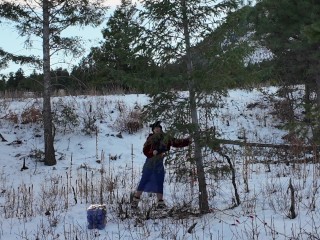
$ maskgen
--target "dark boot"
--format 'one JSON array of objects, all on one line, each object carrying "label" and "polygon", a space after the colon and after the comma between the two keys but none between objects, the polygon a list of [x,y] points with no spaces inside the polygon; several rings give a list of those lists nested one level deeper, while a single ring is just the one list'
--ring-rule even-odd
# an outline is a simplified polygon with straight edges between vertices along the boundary
[{"label": "dark boot", "polygon": [[131,203],[131,208],[133,209],[137,209],[138,207],[138,206],[140,199],[139,197],[133,196]]},{"label": "dark boot", "polygon": [[167,208],[167,207],[163,200],[158,200],[158,202],[156,206],[157,209],[163,209]]}]

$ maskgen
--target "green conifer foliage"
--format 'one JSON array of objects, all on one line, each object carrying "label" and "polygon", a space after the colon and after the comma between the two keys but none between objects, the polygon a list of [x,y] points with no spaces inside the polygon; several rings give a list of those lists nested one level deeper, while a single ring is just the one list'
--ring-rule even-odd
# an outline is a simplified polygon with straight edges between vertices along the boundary
[{"label": "green conifer foliage", "polygon": [[[198,54],[195,47],[212,33],[214,29],[222,24],[225,16],[238,8],[238,1],[233,0],[225,1],[181,0],[177,1],[169,0],[142,0],[144,10],[141,14],[142,21],[145,28],[144,40],[156,63],[159,67],[165,69],[169,66],[179,67],[181,71],[175,71],[177,77],[168,79],[157,76],[150,81],[148,89],[153,100],[146,110],[149,119],[156,118],[162,120],[170,126],[170,131],[188,134],[192,136],[194,145],[191,161],[196,165],[199,188],[199,208],[201,213],[209,212],[208,192],[206,187],[205,168],[205,160],[202,147],[211,145],[209,141],[204,141],[205,137],[202,130],[206,129],[206,134],[210,134],[208,122],[212,121],[213,116],[209,116],[210,109],[216,105],[221,93],[222,88],[220,82],[224,84],[223,74],[218,78],[214,78],[215,72],[211,71],[213,66],[217,67],[214,62],[214,56],[224,51],[214,52],[214,46],[218,46],[221,42],[212,44],[202,45],[208,52],[208,59],[204,58],[205,54]],[[220,31],[225,36],[220,38],[227,40],[226,31]],[[174,88],[181,85],[186,92],[180,93],[181,88]],[[220,71],[228,65],[220,65]],[[219,61],[226,61],[223,57]]]}]

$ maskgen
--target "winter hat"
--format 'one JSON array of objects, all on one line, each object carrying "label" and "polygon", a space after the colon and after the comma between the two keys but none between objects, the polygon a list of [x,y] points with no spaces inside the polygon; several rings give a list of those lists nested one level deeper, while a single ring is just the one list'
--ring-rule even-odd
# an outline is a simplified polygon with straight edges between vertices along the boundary
[{"label": "winter hat", "polygon": [[152,127],[152,132],[156,126],[157,127],[158,127],[162,129],[161,122],[162,121],[156,121],[156,122],[150,125],[151,129]]}]

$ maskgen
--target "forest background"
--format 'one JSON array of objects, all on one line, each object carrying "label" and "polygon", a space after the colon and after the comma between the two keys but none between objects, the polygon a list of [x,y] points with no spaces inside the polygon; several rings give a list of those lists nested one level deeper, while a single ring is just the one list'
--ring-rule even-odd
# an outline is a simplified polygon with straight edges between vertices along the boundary
[{"label": "forest background", "polygon": [[[317,1],[274,1],[269,0],[239,5],[238,9],[228,13],[227,17],[217,20],[214,32],[209,33],[200,41],[191,47],[195,57],[194,62],[195,66],[201,65],[208,60],[208,54],[212,59],[214,53],[218,67],[214,73],[229,80],[229,87],[238,86],[245,87],[252,83],[268,83],[285,85],[301,83],[316,84],[318,57],[319,23],[317,19],[319,8]],[[184,83],[182,79],[178,84],[177,78],[183,79],[187,69],[183,64],[183,56],[175,56],[175,59],[165,63],[159,64],[154,57],[141,52],[141,48],[151,47],[139,44],[137,37],[142,38],[138,6],[130,1],[122,1],[108,19],[101,33],[103,39],[98,46],[93,47],[87,56],[82,57],[81,61],[70,70],[62,67],[52,69],[53,90],[63,89],[68,93],[72,93],[91,90],[105,92],[111,89],[122,89],[139,92],[148,92],[146,83],[153,84],[157,81],[164,81],[167,89],[183,89]],[[41,92],[43,73],[36,66],[31,74],[25,75],[23,68],[8,74],[0,74],[0,90]],[[242,62],[243,53],[239,51],[242,41],[250,43],[251,49],[246,51],[247,57],[243,69],[233,68],[235,63],[229,59],[233,57],[228,54],[228,45],[238,48],[238,53],[233,52],[235,58]],[[5,58],[2,53],[1,69],[6,70]],[[198,70],[200,75],[209,71],[209,66]],[[29,63],[28,68],[33,65]]]}]

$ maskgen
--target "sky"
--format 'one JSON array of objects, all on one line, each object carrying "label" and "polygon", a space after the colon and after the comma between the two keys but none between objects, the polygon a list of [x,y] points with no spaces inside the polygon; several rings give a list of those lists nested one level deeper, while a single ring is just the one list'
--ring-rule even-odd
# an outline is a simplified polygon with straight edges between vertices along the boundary
[{"label": "sky", "polygon": [[[208,201],[212,212],[200,217],[191,215],[180,219],[170,218],[145,220],[131,214],[128,199],[138,184],[145,158],[142,152],[142,147],[150,131],[148,124],[132,135],[122,131],[121,138],[117,137],[122,122],[126,120],[133,109],[139,109],[149,102],[148,97],[142,94],[128,95],[80,96],[53,97],[52,102],[53,110],[56,114],[56,126],[55,145],[57,164],[51,167],[45,166],[36,157],[43,149],[42,124],[22,124],[22,113],[31,108],[42,108],[42,98],[0,99],[0,132],[6,142],[0,141],[0,240],[29,239],[54,239],[58,240],[85,239],[137,239],[152,240],[156,239],[203,240],[210,239],[223,240],[274,239],[278,240],[293,239],[319,239],[318,229],[320,225],[318,179],[320,174],[318,164],[299,164],[281,163],[281,158],[260,151],[257,155],[251,149],[228,145],[223,146],[234,164],[236,172],[236,182],[241,201],[240,206],[233,208],[234,192],[230,172],[217,172],[213,170],[229,166],[225,159],[213,152],[206,157],[206,161],[211,161],[212,173],[207,175]],[[228,96],[222,98],[218,108],[214,110],[215,116],[211,122],[216,128],[222,139],[241,140],[245,136],[248,142],[275,144],[285,143],[283,137],[287,132],[278,128],[281,123],[273,114],[277,109],[272,108],[271,96],[277,91],[275,87],[247,90],[230,90]],[[169,209],[189,210],[197,206],[197,183],[192,175],[184,174],[185,170],[177,165],[186,163],[187,155],[166,166],[166,175],[164,189],[164,198]],[[107,209],[105,229],[87,229],[87,209],[93,204],[100,204],[101,198]],[[297,218],[293,219],[287,218],[291,199],[288,189],[290,178],[295,190]],[[140,205],[141,212],[151,208],[156,196],[143,193]],[[98,134],[86,135],[83,131],[85,123],[95,118]],[[79,120],[79,125],[71,128],[72,116]],[[172,148],[166,158],[175,156],[178,149]],[[61,112],[69,112],[69,121],[65,122]],[[263,164],[258,162],[264,160],[275,161],[274,164]],[[308,153],[302,152],[297,157],[308,158]],[[120,214],[120,207],[128,211],[128,218],[124,213]],[[158,216],[157,212],[151,211],[150,217]],[[163,121],[164,131],[169,127]],[[186,164],[189,169],[194,169],[194,166]],[[287,155],[283,154],[284,160],[288,160]],[[188,153],[188,147],[181,150]],[[183,208],[186,203],[189,207]]]},{"label": "sky", "polygon": [[[0,36],[2,36],[0,42],[0,47],[6,51],[15,54],[29,54],[41,56],[42,54],[41,43],[35,42],[33,49],[26,49],[24,45],[25,38],[19,36],[13,27],[7,24],[0,24]],[[102,36],[101,31],[105,26],[105,22],[99,26],[95,28],[91,27],[86,27],[82,29],[78,28],[71,28],[67,29],[65,34],[70,35],[81,36],[85,42],[84,44],[86,51],[83,56],[89,53],[90,48],[94,46],[98,46],[100,41],[103,39]],[[58,66],[64,67],[70,70],[74,63],[78,63],[81,59],[75,59],[68,57],[61,56],[59,57],[55,57],[52,62],[54,64],[53,67]],[[4,69],[0,69],[0,74],[7,74],[11,72],[16,72],[21,66],[17,64],[12,63],[8,68]],[[110,8],[107,15],[111,14],[115,7],[121,3],[121,0],[107,0],[107,4]],[[35,67],[31,66],[22,66],[22,70],[23,69],[25,73],[31,73]]]},{"label": "sky", "polygon": [[[79,63],[79,61],[89,53],[91,47],[99,46],[99,42],[104,39],[102,37],[101,30],[105,27],[106,21],[99,26],[95,28],[91,27],[79,28],[74,28],[76,27],[66,29],[65,33],[66,35],[79,36],[83,38],[84,42],[83,46],[85,46],[85,52],[83,52],[83,56],[78,58],[73,58],[70,56],[63,56],[62,54],[58,56],[54,56],[51,63],[53,68],[62,67],[71,70],[73,66]],[[42,56],[41,42],[35,42],[41,39],[35,39],[33,49],[26,49],[24,43],[25,39],[18,35],[13,26],[6,24],[0,24],[0,36],[2,36],[0,42],[0,47],[6,51],[15,54],[22,54],[31,55]],[[24,69],[25,74],[29,74],[33,72],[34,67],[30,65],[26,65],[22,66],[17,64],[11,63],[8,68],[0,69],[0,73],[5,75],[11,72],[16,72],[20,68]],[[115,7],[121,3],[121,0],[106,0],[107,4],[110,8],[108,12],[107,17],[114,11]],[[253,4],[256,2],[247,0],[242,2],[245,4]],[[133,0],[134,3],[138,3],[138,0]],[[217,1],[214,3],[218,3],[221,1]]]}]

